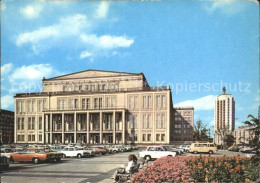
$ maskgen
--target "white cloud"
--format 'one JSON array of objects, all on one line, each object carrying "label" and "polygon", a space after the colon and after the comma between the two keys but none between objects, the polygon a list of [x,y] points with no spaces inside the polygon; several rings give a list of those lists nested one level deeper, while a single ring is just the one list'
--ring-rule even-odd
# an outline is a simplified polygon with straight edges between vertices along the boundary
[{"label": "white cloud", "polygon": [[84,52],[83,50],[80,54],[80,59],[84,59],[85,58],[93,56],[92,55],[92,53],[86,50]]},{"label": "white cloud", "polygon": [[33,4],[35,5],[28,5],[20,10],[20,13],[25,16],[25,17],[29,19],[33,19],[39,17],[40,13],[41,13],[43,8],[42,6],[38,4]]},{"label": "white cloud", "polygon": [[105,1],[104,1],[100,2],[100,3],[95,13],[95,17],[98,18],[106,18],[109,8],[109,3]]},{"label": "white cloud", "polygon": [[207,96],[193,100],[188,100],[183,102],[177,103],[177,104],[173,106],[176,107],[180,107],[191,106],[195,108],[193,109],[197,111],[204,110],[210,110],[214,109],[214,105],[215,97],[214,95],[209,95]]},{"label": "white cloud", "polygon": [[35,44],[42,40],[49,38],[52,38],[65,37],[79,34],[84,27],[87,26],[87,17],[81,14],[77,14],[72,16],[68,16],[59,20],[59,23],[51,26],[42,27],[34,31],[20,34],[19,35],[16,40],[16,44],[19,46],[24,44],[26,43],[30,43]]},{"label": "white cloud", "polygon": [[13,67],[12,63],[8,63],[4,65],[1,67],[1,72],[2,76],[7,74],[11,71]]},{"label": "white cloud", "polygon": [[13,96],[9,95],[4,95],[6,96],[2,96],[1,99],[1,108],[6,109],[7,109],[14,104],[14,100]]},{"label": "white cloud", "polygon": [[50,64],[39,64],[37,65],[31,65],[27,66],[23,65],[22,67],[16,68],[14,72],[10,75],[10,81],[21,80],[38,80],[43,78],[44,77],[48,77],[54,74],[58,74],[59,72],[52,68]]},{"label": "white cloud", "polygon": [[213,13],[213,12],[218,10],[227,15],[233,15],[238,13],[242,11],[244,8],[247,2],[245,1],[225,0],[212,0],[214,1],[210,1],[210,6],[206,6],[204,7],[209,13]]},{"label": "white cloud", "polygon": [[85,34],[81,34],[80,39],[85,43],[100,49],[112,49],[120,47],[130,47],[134,42],[134,40],[132,39],[130,39],[125,36],[118,36],[104,35],[99,37],[94,34],[89,35]]}]

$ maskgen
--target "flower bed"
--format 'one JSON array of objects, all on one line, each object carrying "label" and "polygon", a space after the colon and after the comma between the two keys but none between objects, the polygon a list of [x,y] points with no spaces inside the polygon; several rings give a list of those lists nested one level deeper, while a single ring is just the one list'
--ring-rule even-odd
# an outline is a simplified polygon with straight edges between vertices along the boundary
[{"label": "flower bed", "polygon": [[187,164],[186,162],[188,158],[189,157],[163,157],[165,158],[156,159],[158,160],[154,161],[152,165],[146,168],[142,171],[137,173],[131,180],[131,182],[139,183],[144,182],[148,183],[157,182],[193,182],[193,179],[190,178],[191,174],[190,175],[191,169]]},{"label": "flower bed", "polygon": [[238,156],[234,157],[224,157],[199,156],[195,157],[166,157],[155,160],[152,165],[137,173],[130,181],[135,183],[166,182],[212,182],[251,182],[255,181],[260,178],[259,175],[259,163],[252,163],[255,162],[259,162],[259,159],[252,159]]},{"label": "flower bed", "polygon": [[256,164],[254,164],[252,159],[244,157],[237,156],[235,157],[227,157],[225,156],[221,157],[202,156],[198,157],[193,157],[189,159],[188,159],[187,163],[191,169],[191,175],[195,182],[247,182],[256,181],[259,176],[259,166],[258,168]]}]

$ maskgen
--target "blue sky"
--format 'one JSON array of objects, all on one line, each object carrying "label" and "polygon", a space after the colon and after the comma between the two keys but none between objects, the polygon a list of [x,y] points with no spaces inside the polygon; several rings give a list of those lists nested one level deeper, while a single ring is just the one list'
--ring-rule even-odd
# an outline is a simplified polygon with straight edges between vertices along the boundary
[{"label": "blue sky", "polygon": [[90,69],[94,69],[129,72],[137,73],[143,71],[151,86],[160,85],[168,85],[172,87],[173,103],[177,106],[195,106],[195,121],[201,119],[209,127],[213,125],[214,98],[221,93],[221,86],[227,85],[227,93],[231,93],[235,97],[236,103],[236,126],[240,125],[242,121],[246,120],[248,114],[257,115],[257,109],[259,101],[259,28],[258,24],[259,16],[259,5],[254,1],[236,1],[232,0],[214,1],[166,1],[162,2],[156,1],[134,2],[122,1],[118,2],[112,1],[105,2],[101,1],[25,1],[3,0],[1,4],[1,105],[3,109],[14,110],[13,93],[41,91],[41,80],[43,76],[47,78],[64,74]]}]

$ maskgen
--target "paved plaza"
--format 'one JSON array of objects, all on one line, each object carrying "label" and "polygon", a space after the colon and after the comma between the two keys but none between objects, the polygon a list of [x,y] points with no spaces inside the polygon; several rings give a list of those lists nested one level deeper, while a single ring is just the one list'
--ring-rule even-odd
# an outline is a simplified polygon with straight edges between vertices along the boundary
[{"label": "paved plaza", "polygon": [[[48,182],[57,183],[85,183],[89,182],[94,183],[100,182],[105,183],[109,183],[114,181],[110,178],[114,172],[116,168],[121,166],[122,164],[126,164],[127,162],[128,155],[133,154],[138,155],[138,150],[133,152],[129,152],[113,154],[110,154],[102,156],[98,156],[91,158],[83,158],[79,159],[75,158],[68,158],[64,159],[59,163],[42,163],[38,164],[28,163],[17,163],[11,164],[8,170],[1,173],[1,183],[34,183],[36,182],[41,183],[50,183]],[[236,156],[238,152],[223,151],[219,151],[212,156],[219,156],[223,155],[232,156]],[[200,156],[188,153],[183,156]],[[245,156],[246,154],[239,153],[242,155],[240,156]]]}]

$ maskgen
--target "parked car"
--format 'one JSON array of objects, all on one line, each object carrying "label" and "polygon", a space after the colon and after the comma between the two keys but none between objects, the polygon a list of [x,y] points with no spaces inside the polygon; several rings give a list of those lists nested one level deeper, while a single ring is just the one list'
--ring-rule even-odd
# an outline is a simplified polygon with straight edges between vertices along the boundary
[{"label": "parked car", "polygon": [[131,145],[126,145],[124,146],[126,150],[127,151],[132,151],[133,149]]},{"label": "parked car", "polygon": [[3,170],[8,169],[9,165],[9,158],[8,158],[5,156],[1,155],[0,159],[1,157],[0,166],[0,170]]},{"label": "parked car", "polygon": [[10,158],[11,154],[15,153],[11,150],[13,149],[7,148],[1,148],[0,154],[7,157],[8,158]]},{"label": "parked car", "polygon": [[118,152],[126,152],[126,148],[124,146],[120,145],[115,145],[111,146],[111,147],[118,150]]},{"label": "parked car", "polygon": [[190,147],[189,152],[197,154],[198,153],[207,153],[211,154],[216,153],[217,149],[217,147],[212,143],[204,143],[198,142],[196,143],[192,143]]},{"label": "parked car", "polygon": [[108,151],[108,153],[114,153],[117,152],[113,150],[115,149],[110,146],[110,145],[104,145],[103,147],[107,149]]},{"label": "parked car", "polygon": [[238,151],[245,153],[249,153],[253,152],[254,148],[249,147],[246,147],[242,148]]},{"label": "parked car", "polygon": [[239,152],[240,148],[239,146],[232,146],[227,149],[230,151],[232,151]]},{"label": "parked car", "polygon": [[176,155],[181,155],[183,153],[181,149],[177,149],[175,146],[171,145],[167,146],[163,146],[169,151],[171,151],[176,153]]},{"label": "parked car", "polygon": [[176,152],[174,152],[167,150],[167,148],[163,146],[148,146],[146,150],[144,151],[139,152],[139,157],[149,161],[149,160],[154,159],[155,159],[168,156],[174,156],[172,157],[176,156]]},{"label": "parked car", "polygon": [[92,147],[92,149],[95,153],[96,154],[103,155],[108,154],[109,150],[108,152],[108,149],[105,148],[100,146],[96,146],[98,147]]},{"label": "parked car", "polygon": [[78,157],[76,158],[88,157],[89,155],[89,153],[84,150],[79,150],[75,147],[66,147],[60,152],[63,154],[63,158],[70,157]]},{"label": "parked car", "polygon": [[87,153],[87,157],[94,156],[95,156],[95,152],[89,148],[87,147],[74,147],[78,150],[82,150],[86,152]]},{"label": "parked car", "polygon": [[62,154],[58,153],[50,153],[46,152],[42,149],[32,148],[28,148],[18,153],[12,154],[10,157],[10,161],[15,162],[26,162],[31,161],[36,164],[40,162],[41,161],[52,161],[56,160],[56,162],[60,161],[61,159]]}]

